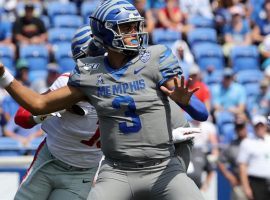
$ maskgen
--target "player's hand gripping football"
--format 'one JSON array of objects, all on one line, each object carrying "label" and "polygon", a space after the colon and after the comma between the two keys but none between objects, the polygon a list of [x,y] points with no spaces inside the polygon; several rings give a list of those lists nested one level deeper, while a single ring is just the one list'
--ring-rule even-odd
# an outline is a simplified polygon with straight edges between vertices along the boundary
[{"label": "player's hand gripping football", "polygon": [[195,92],[199,90],[199,88],[197,88],[190,90],[188,89],[191,81],[191,79],[190,78],[187,82],[187,84],[185,84],[185,80],[184,76],[181,76],[181,79],[174,77],[174,88],[170,89],[166,88],[165,86],[161,86],[160,89],[168,96],[174,101],[183,105],[188,105],[191,97]]}]

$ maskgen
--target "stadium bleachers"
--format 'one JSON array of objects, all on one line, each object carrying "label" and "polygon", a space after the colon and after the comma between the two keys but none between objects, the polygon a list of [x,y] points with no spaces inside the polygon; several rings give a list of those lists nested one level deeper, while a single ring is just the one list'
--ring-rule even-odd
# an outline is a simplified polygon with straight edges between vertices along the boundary
[{"label": "stadium bleachers", "polygon": [[153,43],[156,44],[163,44],[168,46],[171,47],[175,41],[180,40],[181,40],[181,33],[177,31],[168,29],[158,28],[160,29],[155,29],[152,34]]},{"label": "stadium bleachers", "polygon": [[208,42],[217,43],[217,34],[215,29],[211,28],[196,28],[188,33],[187,37],[188,43],[192,46],[198,43],[203,42]]},{"label": "stadium bleachers", "polygon": [[256,46],[237,46],[232,49],[230,57],[232,64],[233,69],[237,72],[241,70],[254,69],[259,69],[259,54],[258,50]]},{"label": "stadium bleachers", "polygon": [[82,17],[75,15],[58,15],[54,17],[53,18],[53,23],[54,27],[59,28],[74,28],[76,29],[83,25],[83,21]]},{"label": "stadium bleachers", "polygon": [[2,61],[4,65],[12,71],[14,72],[15,71],[14,64],[14,52],[13,54],[12,49],[7,46],[0,46],[0,57],[1,63]]},{"label": "stadium bleachers", "polygon": [[28,45],[26,46],[22,46],[20,49],[20,58],[26,59],[28,62],[30,71],[39,70],[46,70],[49,62],[49,56],[48,51],[45,45]]},{"label": "stadium bleachers", "polygon": [[50,19],[51,20],[53,20],[54,17],[58,15],[76,15],[77,13],[77,8],[75,4],[76,3],[71,2],[65,3],[54,1],[56,2],[52,2],[47,5],[47,12]]},{"label": "stadium bleachers", "polygon": [[70,43],[72,39],[74,32],[75,34],[76,29],[72,28],[52,28],[48,30],[48,41],[53,45],[55,45],[61,43]]},{"label": "stadium bleachers", "polygon": [[224,56],[221,48],[219,44],[212,43],[206,42],[202,42],[193,46],[193,51],[198,64],[202,70],[206,70],[209,67],[213,67],[217,70],[220,70],[224,68]]},{"label": "stadium bleachers", "polygon": [[70,43],[63,43],[55,46],[55,58],[57,63],[60,67],[60,69],[62,73],[67,72],[69,72],[73,70],[75,66],[75,63],[72,57],[72,55],[70,47]]}]

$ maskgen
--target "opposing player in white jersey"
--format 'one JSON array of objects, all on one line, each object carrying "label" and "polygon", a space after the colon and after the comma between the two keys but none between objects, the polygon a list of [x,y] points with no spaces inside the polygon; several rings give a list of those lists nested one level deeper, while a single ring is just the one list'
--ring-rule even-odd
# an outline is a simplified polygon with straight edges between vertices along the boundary
[{"label": "opposing player in white jersey", "polygon": [[[97,128],[97,117],[95,109],[87,102],[79,102],[57,116],[49,115],[37,116],[33,116],[26,110],[21,107],[18,111],[15,120],[18,124],[26,128],[28,128],[42,121],[42,128],[47,134],[46,139],[42,142],[37,151],[34,160],[29,169],[15,196],[15,200],[44,200],[42,199],[58,200],[62,199],[67,200],[86,199],[91,187],[92,181],[97,169],[98,163],[101,157],[101,152],[99,144],[99,132]],[[91,43],[91,32],[89,26],[84,26],[77,30],[72,41],[72,52],[75,60],[91,55],[104,54],[104,50],[100,50]],[[48,92],[58,89],[67,85],[70,73],[64,73],[51,85]]]},{"label": "opposing player in white jersey", "polygon": [[124,0],[110,0],[103,3],[94,13],[91,19],[91,25],[94,37],[98,41],[107,49],[109,55],[92,58],[78,59],[77,66],[72,73],[67,86],[44,95],[40,95],[23,86],[0,64],[0,85],[8,91],[17,102],[35,114],[44,114],[63,109],[86,98],[96,109],[98,116],[101,135],[101,147],[106,158],[103,163],[95,187],[91,190],[89,198],[93,200],[128,200],[132,198],[154,200],[176,200],[180,199],[191,200],[201,200],[203,197],[193,181],[186,176],[184,168],[175,156],[175,150],[172,140],[172,132],[170,122],[170,107],[167,95],[195,119],[206,120],[208,116],[205,106],[192,94],[199,89],[188,90],[189,80],[186,87],[184,77],[180,77],[182,74],[182,70],[170,49],[162,45],[151,46],[145,49],[144,44],[146,34],[142,29],[144,20],[133,5]]}]

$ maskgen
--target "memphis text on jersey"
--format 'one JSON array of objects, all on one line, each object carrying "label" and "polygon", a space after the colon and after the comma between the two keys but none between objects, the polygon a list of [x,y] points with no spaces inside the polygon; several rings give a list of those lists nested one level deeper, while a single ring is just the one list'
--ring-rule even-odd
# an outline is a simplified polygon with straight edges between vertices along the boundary
[{"label": "memphis text on jersey", "polygon": [[107,96],[122,94],[133,93],[133,92],[145,89],[146,85],[144,79],[139,79],[141,80],[137,80],[125,83],[120,83],[112,85],[99,86],[97,91],[97,95],[100,96],[109,97]]}]

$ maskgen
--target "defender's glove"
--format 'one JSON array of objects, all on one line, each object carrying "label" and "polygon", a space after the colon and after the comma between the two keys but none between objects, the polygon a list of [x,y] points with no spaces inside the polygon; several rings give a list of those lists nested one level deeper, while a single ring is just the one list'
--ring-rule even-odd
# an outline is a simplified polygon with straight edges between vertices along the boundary
[{"label": "defender's glove", "polygon": [[198,134],[201,133],[201,129],[200,128],[184,127],[180,127],[178,128],[177,128],[172,131],[173,141],[174,143],[178,143],[184,141],[192,139]]},{"label": "defender's glove", "polygon": [[20,126],[26,129],[29,129],[31,128],[36,125],[31,123],[30,124],[30,120],[32,116],[32,114],[28,111],[22,107],[19,107],[19,108],[16,113],[14,119],[15,123]]},{"label": "defender's glove", "polygon": [[[61,117],[61,113],[65,112],[65,110],[64,110],[54,113],[42,115],[34,116],[28,111],[22,107],[19,107],[19,108],[15,116],[14,120],[16,124],[26,129],[29,129],[33,127],[37,124],[41,123],[45,120],[51,117],[58,116],[56,117]],[[33,117],[33,119],[36,124],[31,123],[31,117]]]}]

